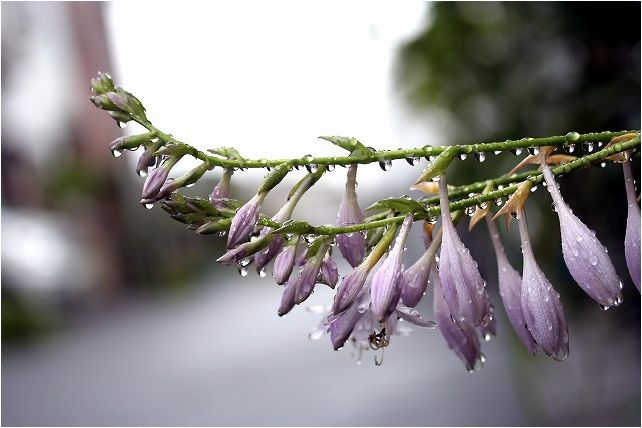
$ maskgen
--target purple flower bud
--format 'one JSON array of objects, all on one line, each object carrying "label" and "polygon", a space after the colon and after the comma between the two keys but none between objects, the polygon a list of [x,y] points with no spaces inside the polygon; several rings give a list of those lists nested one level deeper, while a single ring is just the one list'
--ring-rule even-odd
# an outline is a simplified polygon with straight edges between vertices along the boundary
[{"label": "purple flower bud", "polygon": [[399,318],[404,320],[412,324],[423,327],[432,329],[436,328],[437,324],[434,321],[426,320],[420,315],[418,311],[413,308],[406,306],[399,302],[395,310],[395,315]]},{"label": "purple flower bud", "polygon": [[434,270],[432,278],[434,293],[433,312],[438,327],[446,341],[449,348],[455,352],[464,364],[467,370],[471,372],[481,367],[483,358],[480,345],[478,334],[471,322],[465,320],[455,323],[446,301],[440,283],[439,276]]},{"label": "purple flower bud", "polygon": [[520,234],[524,260],[521,299],[521,305],[527,327],[538,347],[550,357],[561,361],[567,357],[569,349],[568,329],[559,296],[538,266],[533,253],[528,234],[524,209],[518,210]]},{"label": "purple flower bud", "polygon": [[522,280],[518,272],[512,267],[505,254],[496,225],[491,219],[491,214],[486,214],[486,220],[496,254],[498,269],[498,274],[499,292],[505,309],[510,322],[514,330],[521,341],[532,355],[536,354],[538,350],[532,336],[526,327],[526,323],[522,309],[521,302],[521,298]]},{"label": "purple flower bud", "polygon": [[323,283],[334,289],[338,281],[338,271],[337,266],[332,258],[328,253],[324,259],[321,266],[321,278]]},{"label": "purple flower bud", "polygon": [[130,109],[126,98],[122,94],[114,92],[110,92],[106,94],[106,95],[111,103],[115,106],[120,110],[125,111],[129,111]]},{"label": "purple flower bud", "polygon": [[485,304],[484,306],[485,282],[478,271],[478,265],[471,256],[469,251],[460,240],[450,214],[445,173],[439,180],[440,194],[440,201],[443,233],[439,264],[439,276],[445,298],[451,313],[456,322],[468,321],[475,326],[479,326],[483,323]]},{"label": "purple flower bud", "polygon": [[318,250],[316,254],[308,259],[300,271],[298,276],[295,281],[296,286],[295,303],[299,304],[306,300],[311,294],[317,281],[322,263],[329,245],[324,243]]},{"label": "purple flower bud", "polygon": [[575,216],[563,199],[548,165],[543,160],[542,169],[547,185],[547,189],[551,194],[559,217],[563,256],[570,273],[581,288],[601,305],[605,308],[618,305],[622,302],[621,283],[605,248],[598,240],[593,232]]},{"label": "purple flower bud", "polygon": [[335,296],[332,307],[332,313],[337,315],[346,310],[350,307],[362,290],[367,278],[369,271],[369,265],[364,261],[352,271],[343,277],[342,281]]},{"label": "purple flower bud", "polygon": [[231,264],[235,262],[239,262],[244,259],[259,252],[264,248],[268,246],[274,238],[274,236],[266,235],[240,245],[227,251],[224,255],[217,259],[217,262],[227,265]]},{"label": "purple flower bud", "polygon": [[141,197],[144,200],[154,199],[167,179],[169,173],[172,167],[178,162],[179,158],[177,157],[170,157],[160,166],[152,171],[147,177],[144,184]]},{"label": "purple flower bud", "polygon": [[267,193],[258,193],[247,202],[246,204],[239,208],[232,220],[229,231],[228,238],[227,247],[230,248],[235,246],[244,240],[250,235],[258,220],[261,207]]},{"label": "purple flower bud", "polygon": [[[274,236],[270,244],[265,250],[258,253],[255,258],[257,272],[265,267],[281,250],[284,244],[284,239],[282,235],[279,234]],[[290,203],[286,203],[271,219],[279,223],[282,223],[290,218],[292,213],[293,207]],[[270,229],[269,227],[263,227],[260,232],[260,236],[264,236],[269,233]]]},{"label": "purple flower bud", "polygon": [[627,224],[625,238],[625,257],[630,275],[639,292],[640,290],[640,269],[641,265],[640,258],[640,224],[641,220],[640,213],[640,208],[637,203],[633,179],[631,171],[630,161],[626,160],[623,164],[623,169],[624,173],[628,207]]},{"label": "purple flower bud", "polygon": [[290,241],[276,257],[274,262],[273,271],[274,277],[278,285],[284,284],[289,278],[295,263],[297,244],[299,240],[299,236],[295,235]]},{"label": "purple flower bud", "polygon": [[407,236],[413,222],[413,215],[411,214],[405,218],[395,242],[393,248],[389,253],[387,258],[376,271],[373,276],[371,287],[371,295],[372,309],[379,322],[383,322],[393,313],[399,301],[402,289],[400,281],[403,270],[403,265],[402,256]]},{"label": "purple flower bud", "polygon": [[159,141],[155,143],[153,143],[148,147],[147,147],[139,159],[136,167],[136,171],[139,176],[143,177],[147,175],[148,169],[154,165],[157,159],[153,155],[161,146],[163,142]]},{"label": "purple flower bud", "polygon": [[427,249],[421,257],[409,268],[403,274],[401,280],[401,299],[404,305],[411,307],[416,307],[424,294],[428,285],[431,268],[434,262],[435,256],[441,244],[441,230],[438,236],[430,243]]},{"label": "purple flower bud", "polygon": [[230,195],[230,185],[231,177],[234,171],[230,168],[226,168],[221,178],[210,194],[209,197],[210,202],[218,209],[224,208],[225,207],[221,200],[229,199]]},{"label": "purple flower bud", "polygon": [[[343,226],[361,223],[364,221],[365,217],[358,203],[356,191],[356,177],[357,165],[351,165],[348,170],[344,195],[340,205],[336,220],[336,225]],[[340,252],[352,267],[358,266],[366,255],[366,239],[363,233],[357,232],[358,233],[343,234],[337,235],[336,240]]]},{"label": "purple flower bud", "polygon": [[278,315],[281,317],[288,313],[295,305],[295,300],[296,286],[295,281],[289,281],[286,285],[283,291],[281,302],[278,311]]},{"label": "purple flower bud", "polygon": [[355,300],[352,305],[329,325],[329,333],[334,350],[338,350],[342,348],[345,342],[351,335],[355,327],[365,312],[366,312],[369,298],[369,293],[363,293],[360,299]]}]

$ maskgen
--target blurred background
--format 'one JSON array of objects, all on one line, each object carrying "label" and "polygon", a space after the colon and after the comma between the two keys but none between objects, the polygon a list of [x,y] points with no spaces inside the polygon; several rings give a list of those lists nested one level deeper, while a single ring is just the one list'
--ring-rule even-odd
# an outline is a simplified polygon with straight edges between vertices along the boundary
[{"label": "blurred background", "polygon": [[[149,211],[138,204],[142,182],[134,171],[137,154],[111,158],[106,145],[120,135],[141,132],[133,124],[122,130],[88,101],[90,79],[99,70],[111,72],[116,82],[142,99],[153,122],[161,129],[202,149],[231,144],[249,158],[339,153],[336,148],[315,138],[320,135],[349,135],[376,149],[489,141],[603,130],[640,129],[640,3],[297,3],[2,2],[2,425],[640,425],[640,298],[627,273],[623,253],[626,207],[621,167],[615,165],[578,171],[559,179],[564,198],[606,245],[624,284],[624,303],[605,313],[574,284],[562,261],[558,226],[547,192],[537,191],[528,203],[529,224],[540,266],[560,293],[569,321],[572,353],[564,363],[527,355],[508,324],[496,290],[496,267],[484,225],[462,235],[490,286],[499,322],[499,336],[482,346],[488,361],[480,372],[468,374],[437,331],[416,331],[409,337],[394,337],[382,367],[374,367],[370,353],[359,366],[350,348],[333,352],[327,337],[311,342],[307,335],[320,318],[301,307],[281,320],[276,315],[282,289],[253,272],[241,279],[234,268],[218,267],[214,260],[224,251],[221,238],[195,235],[156,207]],[[420,194],[407,190],[427,161],[415,167],[398,160],[387,173],[372,165],[359,168],[359,195],[362,208],[387,195]],[[294,215],[318,224],[334,222],[346,171],[338,167],[304,197]],[[505,153],[478,164],[472,157],[454,165],[449,181],[454,185],[505,173],[520,159]],[[262,178],[262,171],[235,173],[232,194],[243,200],[251,195]],[[275,213],[298,176],[291,176],[268,197],[266,213]],[[501,230],[512,263],[522,267],[516,230]],[[187,193],[206,196],[221,174],[216,169]],[[422,245],[418,229],[411,235],[406,264],[420,255]],[[322,287],[309,299],[310,305],[329,304],[333,295]],[[430,295],[418,308],[430,314]],[[189,169],[190,161],[182,159],[176,171]]]}]

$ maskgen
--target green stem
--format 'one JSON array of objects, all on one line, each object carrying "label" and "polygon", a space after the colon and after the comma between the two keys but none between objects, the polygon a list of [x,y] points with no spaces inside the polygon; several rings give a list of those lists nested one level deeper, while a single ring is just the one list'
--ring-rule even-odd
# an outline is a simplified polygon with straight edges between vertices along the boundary
[{"label": "green stem", "polygon": [[[176,139],[169,134],[162,132],[147,120],[134,117],[134,120],[149,131],[156,133],[157,137],[167,143],[182,145],[189,155],[206,162],[213,168],[217,166],[228,168],[257,168],[274,167],[287,162],[291,162],[293,166],[303,166],[311,164],[322,165],[341,165],[368,164],[384,160],[393,160],[417,157],[437,156],[449,146],[426,146],[422,148],[416,148],[397,150],[373,151],[367,156],[311,157],[287,159],[228,159],[208,154]],[[565,135],[539,138],[523,138],[519,140],[507,140],[503,142],[494,142],[463,145],[456,145],[457,153],[462,153],[506,151],[519,148],[524,149],[531,147],[548,146],[561,146],[570,142]],[[579,138],[573,139],[572,144],[580,144],[586,142],[610,141],[614,137],[638,131],[625,131],[611,132],[606,132],[579,134]]]}]

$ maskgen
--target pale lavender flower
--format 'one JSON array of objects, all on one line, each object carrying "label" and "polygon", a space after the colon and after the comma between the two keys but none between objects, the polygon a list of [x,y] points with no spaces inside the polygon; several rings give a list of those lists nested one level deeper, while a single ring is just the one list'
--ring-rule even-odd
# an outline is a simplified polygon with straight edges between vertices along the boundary
[{"label": "pale lavender flower", "polygon": [[442,216],[442,227],[443,233],[439,264],[439,276],[445,299],[456,322],[467,321],[478,327],[484,322],[485,314],[484,294],[486,293],[485,282],[480,275],[477,262],[471,257],[470,252],[460,240],[450,214],[445,173],[439,180],[440,194],[440,204]]},{"label": "pale lavender flower", "polygon": [[329,246],[330,245],[323,242],[315,255],[307,259],[302,268],[300,269],[298,277],[294,281],[296,286],[295,303],[299,304],[306,300],[311,294],[318,279],[322,263]]},{"label": "pale lavender flower", "polygon": [[177,163],[180,158],[172,156],[162,164],[151,172],[147,177],[144,183],[141,198],[144,200],[154,199],[166,181],[171,168]]},{"label": "pale lavender flower", "polygon": [[404,304],[410,307],[415,307],[419,303],[425,292],[429,283],[429,278],[431,267],[435,260],[435,256],[441,245],[441,229],[436,238],[429,244],[427,249],[424,253],[411,267],[404,271],[401,280],[401,299]]},{"label": "pale lavender flower", "polygon": [[538,350],[536,344],[527,328],[521,304],[521,299],[522,279],[519,274],[511,265],[506,256],[496,225],[492,220],[490,213],[485,216],[497,260],[499,291],[506,313],[512,326],[518,337],[532,355],[536,354]]},{"label": "pale lavender flower", "polygon": [[148,174],[148,169],[154,165],[156,161],[156,157],[152,155],[162,146],[163,142],[159,140],[154,142],[147,147],[139,158],[138,163],[137,161],[136,171],[139,176],[143,177]]},{"label": "pale lavender flower", "polygon": [[294,235],[289,242],[276,257],[274,262],[273,271],[274,277],[278,285],[281,285],[288,281],[294,265],[299,241],[299,235]]},{"label": "pale lavender flower", "polygon": [[325,257],[322,263],[320,272],[321,274],[321,282],[325,284],[334,289],[338,281],[338,270],[336,264],[328,252]]},{"label": "pale lavender flower", "polygon": [[369,302],[369,293],[362,293],[361,297],[354,301],[352,305],[332,322],[329,325],[328,331],[334,350],[340,350],[344,345],[345,341],[349,338],[357,324],[368,308]]},{"label": "pale lavender flower", "polygon": [[[261,270],[280,252],[284,245],[284,237],[280,234],[276,234],[267,248],[256,255],[255,258],[257,272]],[[290,219],[294,205],[287,202],[271,219],[278,223],[282,223],[287,220]],[[261,229],[259,236],[265,236],[269,233],[270,228],[266,226]]]},{"label": "pale lavender flower", "polygon": [[433,312],[438,327],[446,341],[449,348],[454,351],[464,364],[467,370],[471,372],[480,368],[484,360],[477,331],[470,321],[466,320],[455,323],[454,318],[444,297],[438,274],[433,270],[432,280],[434,293]]},{"label": "pale lavender flower", "polygon": [[289,281],[284,288],[282,295],[281,301],[280,305],[278,309],[278,314],[281,318],[288,313],[295,305],[296,283],[293,281]]},{"label": "pale lavender flower", "polygon": [[209,196],[209,200],[218,210],[225,207],[224,201],[230,198],[230,185],[231,177],[234,172],[232,168],[226,168],[223,173],[222,177],[212,191]]},{"label": "pale lavender flower", "polygon": [[374,274],[372,279],[371,292],[372,309],[379,321],[384,322],[394,311],[400,298],[402,288],[400,282],[401,277],[403,270],[403,262],[402,257],[407,236],[413,222],[413,214],[409,214],[404,220],[394,245],[388,256]]},{"label": "pale lavender flower", "polygon": [[341,284],[338,289],[333,301],[332,310],[333,314],[337,315],[349,308],[363,289],[371,266],[365,261],[364,261],[352,271],[343,277]]},{"label": "pale lavender flower", "polygon": [[[356,177],[357,165],[351,165],[348,170],[344,196],[340,205],[336,220],[337,226],[345,226],[354,224],[363,223],[365,217],[358,203],[356,191]],[[363,233],[357,232],[358,233],[343,234],[337,235],[336,239],[337,245],[341,253],[351,266],[355,267],[359,265],[365,256],[366,252],[366,239]]]},{"label": "pale lavender flower", "polygon": [[552,197],[559,217],[563,256],[570,273],[581,288],[604,308],[619,305],[622,300],[621,283],[604,246],[600,243],[591,230],[575,216],[562,197],[549,166],[542,160],[542,169],[547,185],[547,189]]},{"label": "pale lavender flower", "polygon": [[569,342],[567,325],[559,296],[538,266],[536,262],[529,238],[524,210],[520,209],[518,213],[520,234],[524,261],[521,297],[521,304],[527,328],[539,348],[550,357],[562,361],[568,356],[569,348]]},{"label": "pale lavender flower", "polygon": [[228,236],[227,248],[234,247],[249,236],[254,228],[258,220],[261,207],[265,198],[266,193],[261,192],[252,197],[246,204],[239,208],[232,220],[229,231]]},{"label": "pale lavender flower", "polygon": [[627,223],[625,238],[625,257],[630,275],[639,292],[640,290],[640,269],[641,265],[640,256],[640,225],[641,219],[640,212],[640,208],[637,203],[633,178],[631,170],[630,161],[626,160],[623,163],[623,167],[628,206]]}]

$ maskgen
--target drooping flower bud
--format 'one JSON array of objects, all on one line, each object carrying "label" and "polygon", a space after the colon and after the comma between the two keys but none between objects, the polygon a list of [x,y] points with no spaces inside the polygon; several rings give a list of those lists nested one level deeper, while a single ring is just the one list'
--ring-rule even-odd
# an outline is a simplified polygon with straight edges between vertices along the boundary
[{"label": "drooping flower bud", "polygon": [[295,304],[296,285],[295,281],[289,281],[286,285],[283,291],[280,305],[278,311],[278,315],[281,317],[288,313],[294,306]]},{"label": "drooping flower bud", "polygon": [[485,282],[481,277],[477,264],[471,256],[469,251],[460,240],[452,220],[450,213],[445,173],[440,179],[440,204],[442,216],[442,227],[443,233],[439,264],[439,275],[443,293],[450,311],[456,322],[468,321],[475,326],[479,326],[483,323],[485,305],[484,304]]},{"label": "drooping flower bud", "polygon": [[435,256],[440,247],[442,238],[442,231],[440,230],[435,238],[429,245],[427,249],[421,257],[409,268],[403,274],[401,280],[401,288],[402,286],[401,299],[403,304],[409,307],[416,307],[423,296],[428,285],[431,268],[435,260]]},{"label": "drooping flower bud", "polygon": [[288,280],[292,271],[295,261],[297,246],[299,239],[299,235],[294,235],[289,241],[288,243],[275,258],[273,269],[273,273],[277,284],[282,285]]},{"label": "drooping flower bud", "polygon": [[622,302],[621,284],[606,249],[599,241],[591,230],[575,216],[570,208],[564,201],[549,166],[542,160],[542,169],[547,185],[547,189],[552,197],[559,217],[563,256],[570,273],[581,288],[604,308],[618,305]]},{"label": "drooping flower bud", "polygon": [[217,259],[217,262],[227,265],[240,261],[258,253],[269,245],[275,237],[271,235],[264,235],[266,236],[259,237],[248,242],[243,243],[236,247],[228,251],[222,256]]},{"label": "drooping flower bud", "polygon": [[[356,191],[356,177],[357,165],[351,165],[348,170],[344,196],[340,205],[336,220],[337,226],[345,226],[364,222],[365,217],[358,203]],[[340,251],[343,256],[353,268],[358,266],[364,258],[366,251],[366,238],[361,232],[347,234],[341,234],[336,237],[336,241]]]},{"label": "drooping flower bud", "polygon": [[150,132],[144,134],[128,136],[123,136],[116,139],[110,143],[109,147],[112,152],[116,151],[129,150],[135,150],[143,144],[147,143],[154,139],[156,135],[154,132]]},{"label": "drooping flower bud", "polygon": [[637,203],[633,178],[631,170],[630,161],[627,160],[622,163],[624,173],[628,207],[626,234],[625,235],[625,257],[630,275],[639,292],[640,290],[640,269],[641,265],[640,256],[640,225],[641,219],[640,212],[640,208]]},{"label": "drooping flower bud", "polygon": [[222,201],[230,198],[230,185],[231,177],[234,172],[232,168],[226,168],[223,173],[222,177],[212,191],[209,196],[209,201],[218,209],[224,208],[225,206]]},{"label": "drooping flower bud", "polygon": [[308,258],[300,271],[298,276],[294,281],[296,286],[295,303],[299,304],[306,300],[311,294],[317,281],[325,255],[329,247],[329,243],[322,243],[314,256]]},{"label": "drooping flower bud", "polygon": [[567,357],[569,349],[569,342],[567,325],[559,296],[537,264],[534,255],[529,238],[524,209],[519,209],[518,214],[520,234],[524,261],[521,297],[521,304],[527,328],[539,348],[550,357],[561,361]]},{"label": "drooping flower bud", "polygon": [[228,235],[227,247],[231,248],[239,244],[249,236],[254,228],[258,220],[261,207],[267,193],[256,193],[246,204],[239,208],[232,220]]},{"label": "drooping flower bud", "polygon": [[179,161],[180,157],[172,156],[157,168],[152,171],[147,177],[143,186],[141,198],[145,200],[153,199],[159,192],[161,188],[166,181],[171,168]]},{"label": "drooping flower bud", "polygon": [[440,282],[439,276],[433,267],[433,273],[432,277],[434,293],[433,309],[433,313],[439,329],[446,341],[449,348],[454,351],[464,364],[467,370],[471,372],[481,367],[483,358],[481,351],[480,343],[477,331],[470,321],[466,320],[455,323],[454,318],[444,297]]},{"label": "drooping flower bud", "polygon": [[207,171],[209,167],[208,163],[205,162],[178,178],[174,179],[167,179],[158,192],[155,197],[140,201],[143,203],[152,203],[160,199],[162,199],[168,196],[173,192],[180,188],[188,186],[194,183]]},{"label": "drooping flower bud", "polygon": [[496,225],[491,219],[491,214],[486,214],[486,220],[491,238],[496,255],[498,270],[498,275],[499,291],[506,313],[513,328],[520,340],[533,356],[538,350],[537,346],[527,328],[521,304],[521,299],[522,279],[519,274],[511,265],[507,258],[502,245]]},{"label": "drooping flower bud", "polygon": [[139,176],[144,177],[148,175],[148,169],[154,165],[156,161],[156,157],[152,155],[164,144],[160,139],[158,141],[151,143],[145,150],[139,159],[136,167],[136,171]]},{"label": "drooping flower bud", "polygon": [[332,322],[329,324],[329,333],[334,350],[340,350],[344,345],[345,341],[349,338],[358,322],[366,311],[369,304],[370,297],[369,293],[363,293],[360,298],[354,301],[352,305]]},{"label": "drooping flower bud", "polygon": [[371,287],[371,295],[372,309],[379,322],[384,322],[394,311],[400,298],[402,288],[400,281],[403,270],[403,262],[402,257],[407,236],[413,222],[413,214],[409,214],[404,220],[392,249],[385,260],[373,275]]},{"label": "drooping flower bud", "polygon": [[336,264],[328,252],[325,257],[322,263],[321,268],[321,282],[325,284],[334,289],[338,281],[338,270]]}]

